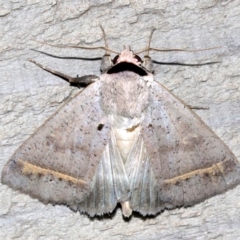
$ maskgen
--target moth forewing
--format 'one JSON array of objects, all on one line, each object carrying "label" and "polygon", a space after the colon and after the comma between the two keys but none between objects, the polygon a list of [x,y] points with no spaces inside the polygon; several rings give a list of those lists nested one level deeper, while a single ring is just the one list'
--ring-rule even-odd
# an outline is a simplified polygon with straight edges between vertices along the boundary
[{"label": "moth forewing", "polygon": [[44,67],[34,61],[41,68],[66,79],[71,83],[84,84],[88,86],[66,104],[52,116],[28,139],[20,146],[7,163],[2,172],[2,183],[36,198],[45,203],[60,204],[65,204],[75,211],[85,212],[91,216],[100,215],[113,212],[119,202],[122,206],[124,217],[130,217],[133,211],[137,211],[144,215],[155,215],[164,209],[185,206],[190,206],[217,194],[222,193],[240,183],[240,165],[237,159],[223,142],[209,129],[197,115],[190,110],[187,106],[164,87],[155,81],[152,74],[152,61],[147,53],[144,62],[128,48],[111,60],[108,54],[109,49],[105,47],[106,54],[103,58],[101,66],[102,73],[99,77],[91,75],[74,78]]}]

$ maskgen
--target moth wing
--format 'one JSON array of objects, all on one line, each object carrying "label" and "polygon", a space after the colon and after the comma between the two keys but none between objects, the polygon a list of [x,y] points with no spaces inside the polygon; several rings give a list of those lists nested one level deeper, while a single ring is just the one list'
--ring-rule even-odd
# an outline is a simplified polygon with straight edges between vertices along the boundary
[{"label": "moth wing", "polygon": [[[101,106],[101,98],[100,94],[101,82],[95,82],[81,92],[67,103],[44,123],[30,138],[26,140],[14,154],[6,165],[2,173],[2,183],[6,184],[15,189],[28,194],[44,203],[65,204],[73,209],[78,210],[79,203],[85,199],[90,193],[95,184],[96,174],[100,161],[107,162],[109,157],[106,157],[106,147],[110,139],[111,126]],[[102,207],[103,212],[113,209],[116,205],[116,199],[111,202],[107,201],[108,206]],[[92,216],[99,210],[93,208]]]},{"label": "moth wing", "polygon": [[130,181],[132,195],[131,196],[131,205],[134,211],[138,211],[144,215],[151,214],[155,215],[158,212],[166,208],[171,208],[183,206],[190,206],[200,202],[210,197],[224,192],[240,183],[240,165],[237,159],[229,149],[202,121],[197,115],[193,112],[181,101],[161,85],[155,82],[153,82],[149,91],[150,97],[150,103],[145,113],[145,118],[141,125],[141,133],[135,143],[129,156],[126,167]]},{"label": "moth wing", "polygon": [[90,216],[99,215],[106,213],[112,212],[116,206],[117,202],[123,202],[128,201],[129,197],[130,188],[129,187],[129,181],[126,173],[124,164],[120,153],[117,147],[116,139],[112,130],[111,136],[107,145],[104,151],[96,173],[94,177],[93,187],[90,193],[84,201],[79,204],[80,211],[87,212]]}]

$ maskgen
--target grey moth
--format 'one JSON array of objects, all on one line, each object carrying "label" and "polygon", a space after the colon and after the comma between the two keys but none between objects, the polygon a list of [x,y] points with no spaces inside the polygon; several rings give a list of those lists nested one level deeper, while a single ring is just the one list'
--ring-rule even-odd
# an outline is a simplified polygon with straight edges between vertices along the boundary
[{"label": "grey moth", "polygon": [[[46,70],[66,79],[71,83],[84,84],[86,88],[68,102],[54,114],[29,138],[20,146],[7,163],[2,172],[2,183],[38,199],[43,203],[62,204],[66,205],[73,210],[86,213],[91,216],[107,214],[112,212],[120,203],[124,217],[130,217],[133,210],[143,215],[155,215],[165,209],[170,209],[183,206],[191,206],[217,194],[223,193],[240,183],[240,166],[238,161],[229,149],[203,122],[189,107],[156,81],[152,72],[152,61],[148,54],[142,59],[128,47],[126,48],[112,60],[109,54],[109,48],[105,46],[106,53],[102,59],[101,68],[102,72],[100,76],[91,75],[73,78],[45,67],[35,61],[31,61]],[[149,46],[146,51],[152,50]]]}]

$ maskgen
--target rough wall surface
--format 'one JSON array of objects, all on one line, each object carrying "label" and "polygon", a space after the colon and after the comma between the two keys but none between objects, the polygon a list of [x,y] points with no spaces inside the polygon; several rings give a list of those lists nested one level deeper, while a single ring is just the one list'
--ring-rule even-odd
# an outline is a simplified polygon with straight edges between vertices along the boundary
[{"label": "rough wall surface", "polygon": [[[157,27],[151,45],[158,48],[184,48],[199,49],[219,46],[220,48],[203,52],[165,53],[153,53],[152,57],[159,62],[203,63],[208,62],[219,62],[211,65],[193,66],[167,65],[155,64],[155,78],[188,104],[203,107],[209,107],[209,110],[196,110],[197,113],[230,148],[240,161],[240,11],[240,2],[232,0],[206,0],[200,1],[188,0],[184,1],[170,0],[74,0],[70,1],[56,0],[0,0],[0,84],[1,142],[0,171],[14,152],[26,138],[67,100],[79,91],[60,79],[45,72],[26,60],[32,58],[52,68],[73,76],[99,73],[99,61],[65,60],[50,57],[30,50],[35,49],[60,56],[83,57],[102,57],[103,51],[94,51],[52,48],[30,40],[37,39],[51,43],[76,44],[90,46],[103,45],[102,33],[98,25],[102,24],[106,31],[110,47],[120,52],[124,44],[130,44],[133,49],[140,50],[146,46],[151,28]],[[90,219],[86,216],[70,211],[67,207],[59,206],[45,205],[27,196],[11,190],[6,186],[0,185],[0,239],[152,239],[240,239],[240,187],[206,201],[191,208],[166,211],[154,218],[142,218],[136,215],[128,221],[123,220],[120,208],[110,217]]]}]

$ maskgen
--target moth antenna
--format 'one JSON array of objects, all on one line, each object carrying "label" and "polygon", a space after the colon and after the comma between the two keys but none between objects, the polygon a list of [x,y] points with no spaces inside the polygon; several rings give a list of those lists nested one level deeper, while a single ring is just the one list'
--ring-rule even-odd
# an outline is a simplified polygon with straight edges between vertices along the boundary
[{"label": "moth antenna", "polygon": [[156,29],[157,28],[153,27],[150,34],[149,39],[148,46],[146,52],[147,50],[146,56],[149,57],[150,47],[151,42],[153,34]]},{"label": "moth antenna", "polygon": [[207,48],[203,49],[165,49],[151,48],[153,47],[147,48],[136,53],[137,54],[139,54],[147,51],[149,53],[150,50],[154,51],[163,52],[196,52],[210,50],[220,48],[222,48],[218,46],[218,47]]},{"label": "moth antenna", "polygon": [[52,44],[45,42],[40,41],[35,39],[30,39],[33,41],[43,44],[53,47],[62,48],[78,48],[90,50],[103,49],[103,50],[117,54],[119,54],[119,52],[115,51],[103,46],[89,47],[76,45],[64,46],[58,44],[54,45],[56,44]]},{"label": "moth antenna", "polygon": [[105,44],[105,49],[106,47],[105,51],[105,55],[110,55],[109,52],[110,52],[109,49],[108,42],[107,44],[106,34],[104,30],[104,29],[101,24],[99,25],[102,31]]},{"label": "moth antenna", "polygon": [[207,48],[203,49],[162,49],[154,48],[150,47],[151,42],[153,34],[156,29],[157,28],[152,28],[149,38],[148,46],[147,48],[140,51],[135,54],[137,54],[144,53],[142,52],[147,52],[146,56],[149,57],[149,53],[151,49],[152,51],[167,52],[171,52],[175,51],[184,52],[194,52],[210,50],[220,48],[220,47]]},{"label": "moth antenna", "polygon": [[220,48],[222,48],[218,46],[218,47],[207,48],[203,49],[164,49],[150,48],[149,50],[164,52],[170,52],[174,51],[185,52],[196,52],[210,50]]}]

